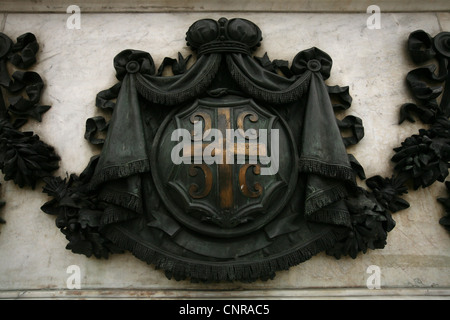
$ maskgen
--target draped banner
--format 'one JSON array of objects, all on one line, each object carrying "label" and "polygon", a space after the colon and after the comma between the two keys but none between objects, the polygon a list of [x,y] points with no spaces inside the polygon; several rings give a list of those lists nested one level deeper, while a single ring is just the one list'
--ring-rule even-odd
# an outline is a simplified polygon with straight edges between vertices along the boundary
[{"label": "draped banner", "polygon": [[[188,30],[186,40],[196,55],[196,61],[188,68],[190,56],[164,60],[163,64],[157,71],[150,53],[134,50],[124,50],[115,57],[114,62],[118,84],[97,94],[97,107],[112,111],[110,123],[98,117],[87,120],[86,137],[95,144],[103,144],[101,155],[94,157],[80,177],[73,175],[68,182],[60,179],[49,180],[45,191],[56,198],[43,207],[44,211],[58,215],[57,222],[69,241],[68,248],[77,253],[106,257],[110,252],[130,251],[138,258],[165,270],[167,277],[178,279],[189,278],[194,281],[254,280],[272,278],[277,270],[283,270],[302,262],[321,251],[337,256],[342,253],[356,255],[349,237],[359,223],[368,231],[355,238],[357,251],[384,247],[387,232],[395,226],[389,214],[372,195],[356,186],[356,175],[365,178],[362,168],[353,156],[347,154],[345,146],[358,142],[364,135],[361,119],[348,117],[340,121],[335,118],[334,109],[347,109],[351,102],[348,89],[324,84],[330,75],[332,61],[329,55],[317,48],[301,51],[294,58],[290,67],[287,61],[253,57],[252,53],[260,44],[262,38],[260,29],[247,19],[205,19],[197,21]],[[353,137],[342,138],[340,128],[352,128]],[[75,214],[82,223],[78,227],[69,225]],[[173,76],[162,76],[162,69],[172,67]],[[97,131],[108,131],[105,140],[97,138]],[[63,212],[60,207],[72,208]]]}]

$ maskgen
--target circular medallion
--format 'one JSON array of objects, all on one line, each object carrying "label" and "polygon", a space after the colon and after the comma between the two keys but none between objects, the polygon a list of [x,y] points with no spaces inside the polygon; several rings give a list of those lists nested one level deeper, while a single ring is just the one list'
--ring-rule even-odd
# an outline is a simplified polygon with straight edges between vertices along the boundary
[{"label": "circular medallion", "polygon": [[170,114],[160,127],[153,142],[152,163],[152,173],[156,187],[165,205],[174,219],[187,228],[198,233],[217,238],[229,238],[243,236],[261,228],[274,219],[286,205],[294,190],[297,180],[297,152],[290,130],[281,118],[268,110],[257,105],[253,100],[232,96],[218,99],[211,98],[198,100],[188,107],[182,108]]},{"label": "circular medallion", "polygon": [[308,61],[307,66],[310,71],[316,72],[321,70],[321,64],[317,59],[313,59],[313,60]]},{"label": "circular medallion", "polygon": [[133,74],[133,73],[137,73],[139,71],[140,67],[139,63],[136,61],[130,61],[126,64],[126,68],[127,72]]}]

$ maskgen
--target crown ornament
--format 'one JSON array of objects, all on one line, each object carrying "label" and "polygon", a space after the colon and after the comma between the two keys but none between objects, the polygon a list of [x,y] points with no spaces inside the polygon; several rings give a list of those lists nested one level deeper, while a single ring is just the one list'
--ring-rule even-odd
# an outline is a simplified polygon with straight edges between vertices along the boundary
[{"label": "crown ornament", "polygon": [[205,19],[199,20],[192,24],[186,34],[187,45],[191,47],[199,55],[214,53],[239,53],[250,54],[259,46],[262,39],[262,33],[258,26],[249,20],[238,18],[231,19],[221,18],[217,21],[212,19]]}]

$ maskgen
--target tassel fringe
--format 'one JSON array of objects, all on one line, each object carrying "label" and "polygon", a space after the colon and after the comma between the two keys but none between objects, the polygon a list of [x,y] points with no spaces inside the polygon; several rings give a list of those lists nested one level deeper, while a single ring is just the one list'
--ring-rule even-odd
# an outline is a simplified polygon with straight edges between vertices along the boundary
[{"label": "tassel fringe", "polygon": [[205,70],[205,76],[195,83],[190,83],[187,89],[167,92],[153,88],[147,85],[148,80],[139,74],[136,78],[136,90],[147,100],[158,104],[167,105],[175,105],[186,101],[204,92],[209,86],[216,75],[220,65],[221,59],[220,55],[217,57],[211,57],[211,59],[215,59],[208,70]]},{"label": "tassel fringe", "polygon": [[277,104],[283,104],[293,102],[299,100],[302,96],[308,89],[311,76],[311,72],[307,72],[300,77],[289,89],[277,91],[269,91],[256,85],[247,79],[245,75],[243,75],[239,69],[232,60],[231,56],[227,56],[227,63],[230,73],[239,86],[245,90],[249,94],[254,97],[267,102]]},{"label": "tassel fringe", "polygon": [[349,211],[339,210],[326,209],[322,209],[318,211],[311,214],[306,218],[310,221],[333,224],[347,227],[351,227],[351,221]]},{"label": "tassel fringe", "polygon": [[328,233],[320,236],[300,248],[293,249],[291,253],[281,255],[261,261],[243,262],[213,262],[195,261],[192,259],[181,260],[183,258],[163,253],[130,238],[117,227],[109,227],[104,230],[105,236],[121,248],[129,251],[138,258],[150,264],[154,264],[156,269],[164,269],[166,276],[170,279],[183,280],[188,278],[193,282],[211,282],[234,281],[252,282],[259,279],[264,280],[273,279],[276,271],[286,270],[307,260],[319,252],[324,251],[333,247],[336,241],[340,239],[340,233],[336,230],[332,230]]},{"label": "tassel fringe", "polygon": [[105,202],[119,206],[138,213],[143,213],[143,208],[142,199],[135,195],[127,193],[122,193],[102,190],[98,196],[99,200],[105,201]]},{"label": "tassel fringe", "polygon": [[110,206],[105,209],[100,221],[101,226],[104,226],[113,223],[124,221],[126,221],[137,217],[136,213],[129,210],[124,209],[115,207],[114,206]]},{"label": "tassel fringe", "polygon": [[105,167],[95,174],[90,182],[90,190],[94,190],[97,186],[104,182],[127,177],[139,173],[144,173],[150,171],[150,164],[148,159],[143,159],[115,166]]},{"label": "tassel fringe", "polygon": [[344,185],[337,185],[333,188],[328,189],[316,194],[314,194],[305,200],[305,214],[308,218],[320,209],[326,207],[332,203],[340,200],[347,196],[348,192]]},{"label": "tassel fringe", "polygon": [[330,164],[321,162],[317,160],[300,158],[299,163],[299,171],[303,173],[312,173],[322,175],[331,178],[342,179],[348,181],[353,183],[351,184],[356,184],[356,179],[354,170],[350,166],[346,166]]}]

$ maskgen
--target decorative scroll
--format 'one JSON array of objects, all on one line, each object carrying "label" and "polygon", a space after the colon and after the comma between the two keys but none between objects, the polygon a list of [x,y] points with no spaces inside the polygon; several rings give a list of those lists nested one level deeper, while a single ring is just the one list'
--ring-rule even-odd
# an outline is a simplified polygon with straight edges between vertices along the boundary
[{"label": "decorative scroll", "polygon": [[199,186],[196,184],[192,184],[189,188],[189,193],[192,198],[203,198],[207,196],[210,192],[212,187],[212,176],[211,171],[207,165],[203,164],[199,165],[191,165],[189,169],[189,175],[193,177],[197,176],[198,175],[198,171],[201,170],[203,174],[204,178],[204,185],[203,190],[199,191]]},{"label": "decorative scroll", "polygon": [[[241,187],[241,192],[248,197],[252,198],[261,196],[263,189],[263,188],[260,183],[255,183],[253,187],[249,187],[245,176],[248,170],[249,170],[250,168],[254,175],[260,175],[260,166],[258,165],[246,164],[240,168],[239,175],[239,184]],[[253,188],[256,191],[252,191]]]}]

